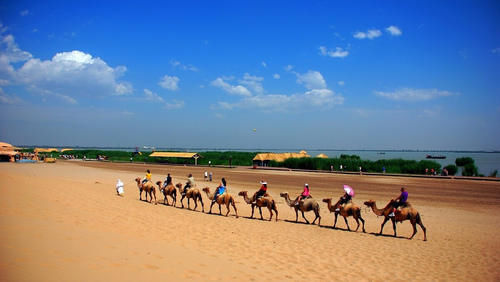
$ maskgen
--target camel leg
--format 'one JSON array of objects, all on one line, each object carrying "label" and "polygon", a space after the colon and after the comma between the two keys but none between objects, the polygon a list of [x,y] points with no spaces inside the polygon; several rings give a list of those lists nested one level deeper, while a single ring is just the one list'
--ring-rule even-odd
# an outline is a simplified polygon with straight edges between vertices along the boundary
[{"label": "camel leg", "polygon": [[190,198],[188,197],[187,199],[188,209],[190,209]]},{"label": "camel leg", "polygon": [[380,233],[379,234],[381,235],[383,231],[384,226],[389,219],[389,217],[384,217],[384,220],[382,224],[381,225]]},{"label": "camel leg", "polygon": [[338,213],[334,213],[335,218],[334,216],[334,222],[333,229],[337,228],[336,227],[337,220],[338,216]]},{"label": "camel leg", "polygon": [[252,204],[251,206],[252,210],[251,217],[249,217],[253,219],[254,213],[255,205]]},{"label": "camel leg", "polygon": [[295,209],[296,215],[296,222],[298,222],[298,211],[299,210]]},{"label": "camel leg", "polygon": [[262,221],[263,219],[261,207],[259,207],[259,211],[261,218]]},{"label": "camel leg", "polygon": [[359,218],[361,220],[362,224],[362,230],[364,234],[365,232],[365,221],[364,220],[360,215]]},{"label": "camel leg", "polygon": [[197,202],[198,204],[197,198],[193,198],[193,200],[195,204],[194,210],[198,209],[197,208],[197,204],[198,206]]},{"label": "camel leg", "polygon": [[155,205],[157,205],[156,191],[157,190],[153,190],[154,199],[155,201]]},{"label": "camel leg", "polygon": [[355,221],[356,219],[357,226],[355,230],[356,233],[357,231],[358,230],[360,225],[358,217],[354,217]]},{"label": "camel leg", "polygon": [[[301,210],[302,216],[307,223],[308,224],[310,224],[310,222],[305,218],[304,211]],[[316,218],[315,219],[316,221]]]},{"label": "camel leg", "polygon": [[142,202],[142,190],[140,190],[140,199]]},{"label": "camel leg", "polygon": [[201,195],[199,195],[199,200],[201,204],[202,208],[202,212],[204,213],[204,205]]},{"label": "camel leg", "polygon": [[[344,218],[348,231],[351,231],[348,223],[347,217],[344,217]],[[358,225],[359,227],[359,224]]]},{"label": "camel leg", "polygon": [[272,210],[271,207],[268,206],[268,208],[270,215],[269,221],[271,221],[273,216]]},{"label": "camel leg", "polygon": [[236,216],[237,219],[238,217],[237,208],[236,208],[234,200],[231,202],[231,203],[235,212]]},{"label": "camel leg", "polygon": [[211,211],[214,204],[214,202],[212,202],[210,206],[209,214],[213,213]]},{"label": "camel leg", "polygon": [[[219,214],[222,215],[221,209],[221,205],[219,203]],[[226,207],[229,209],[229,206]]]},{"label": "camel leg", "polygon": [[317,219],[319,219],[318,224],[319,227],[321,218],[319,215],[319,212],[315,211],[315,216],[316,216],[312,223],[313,225]]},{"label": "camel leg", "polygon": [[416,224],[416,220],[413,219],[409,222],[411,222],[413,229],[413,233],[409,239],[411,240],[417,232]]},{"label": "camel leg", "polygon": [[183,200],[185,197],[186,196],[182,195],[180,201],[182,209],[183,207],[184,209]]},{"label": "camel leg", "polygon": [[421,221],[420,219],[418,222],[417,220],[417,222],[420,226],[422,229],[424,233],[424,241],[427,241],[426,234],[426,229],[422,222]]},{"label": "camel leg", "polygon": [[392,221],[394,233],[394,237],[396,237],[397,236],[396,231],[396,221],[393,217],[392,220]]},{"label": "camel leg", "polygon": [[276,223],[278,220],[278,213],[277,209],[274,209],[274,210],[276,214]]}]

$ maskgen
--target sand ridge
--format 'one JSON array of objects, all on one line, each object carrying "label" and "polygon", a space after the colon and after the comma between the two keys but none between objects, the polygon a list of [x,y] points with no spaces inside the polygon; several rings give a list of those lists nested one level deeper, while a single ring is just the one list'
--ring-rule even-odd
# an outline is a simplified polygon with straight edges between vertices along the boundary
[{"label": "sand ridge", "polygon": [[[252,280],[265,278],[272,280],[354,280],[475,280],[494,281],[500,278],[500,263],[496,254],[500,249],[498,232],[500,225],[500,186],[495,183],[424,179],[388,178],[348,175],[336,175],[280,171],[263,171],[244,168],[210,168],[214,173],[214,182],[204,182],[202,175],[207,168],[129,164],[59,162],[55,164],[0,164],[0,188],[3,192],[0,204],[0,279],[5,281],[56,280],[86,281],[117,280]],[[339,218],[336,231],[332,229],[333,216],[321,201],[321,227],[295,222],[295,214],[279,196],[279,192],[288,191],[292,197],[299,193],[304,182],[311,184],[311,193],[319,201],[325,197],[338,198],[342,193],[341,183],[351,184],[356,190],[355,203],[362,207],[362,200],[375,199],[382,207],[404,185],[408,188],[413,205],[418,209],[428,230],[428,242],[422,242],[423,234],[420,229],[412,241],[405,239],[412,233],[409,221],[398,225],[398,238],[393,238],[391,223],[386,224],[383,236],[377,236],[382,219],[363,207],[362,214],[366,221],[366,233],[345,231],[344,219]],[[185,182],[188,173],[193,173],[199,188],[207,186],[213,191],[223,175],[228,181],[229,191],[235,198],[240,218],[236,219],[232,211],[228,218],[194,211],[161,205],[164,196],[157,192],[158,206],[138,200],[138,190],[133,179],[138,176],[142,177],[146,168],[152,169],[154,181],[163,180],[168,171],[173,175],[174,183]],[[256,191],[260,179],[268,180],[271,194],[278,203],[279,222],[249,219],[250,207],[237,195],[240,190]],[[114,185],[119,177],[125,184],[125,197],[115,196]],[[351,229],[356,227],[354,219],[348,218]],[[205,213],[210,204],[204,194]],[[267,209],[263,209],[264,219],[269,217]],[[312,221],[313,213],[305,216]],[[215,204],[213,211],[219,211]]]}]

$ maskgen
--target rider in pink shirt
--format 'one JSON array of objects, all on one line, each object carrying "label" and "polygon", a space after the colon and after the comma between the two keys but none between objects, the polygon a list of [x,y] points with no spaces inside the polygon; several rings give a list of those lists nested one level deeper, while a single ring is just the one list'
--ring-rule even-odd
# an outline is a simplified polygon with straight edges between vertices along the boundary
[{"label": "rider in pink shirt", "polygon": [[301,202],[300,201],[305,199],[309,197],[310,197],[310,192],[309,185],[306,183],[304,186],[304,191],[299,195],[295,201],[295,205],[297,205]]}]

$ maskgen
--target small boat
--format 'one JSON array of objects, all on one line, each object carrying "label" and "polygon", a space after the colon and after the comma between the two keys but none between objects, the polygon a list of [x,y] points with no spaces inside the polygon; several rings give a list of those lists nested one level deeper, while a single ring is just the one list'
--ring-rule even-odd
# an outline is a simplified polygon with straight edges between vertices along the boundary
[{"label": "small boat", "polygon": [[428,159],[446,159],[446,156],[442,155],[431,155],[427,154],[426,157]]}]

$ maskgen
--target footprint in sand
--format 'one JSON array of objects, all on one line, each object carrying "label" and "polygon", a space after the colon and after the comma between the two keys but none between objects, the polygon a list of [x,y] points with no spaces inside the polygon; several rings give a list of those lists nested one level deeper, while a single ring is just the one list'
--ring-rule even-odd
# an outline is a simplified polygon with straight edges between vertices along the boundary
[{"label": "footprint in sand", "polygon": [[158,266],[154,265],[147,264],[145,265],[144,266],[149,269],[156,270],[160,269]]}]

